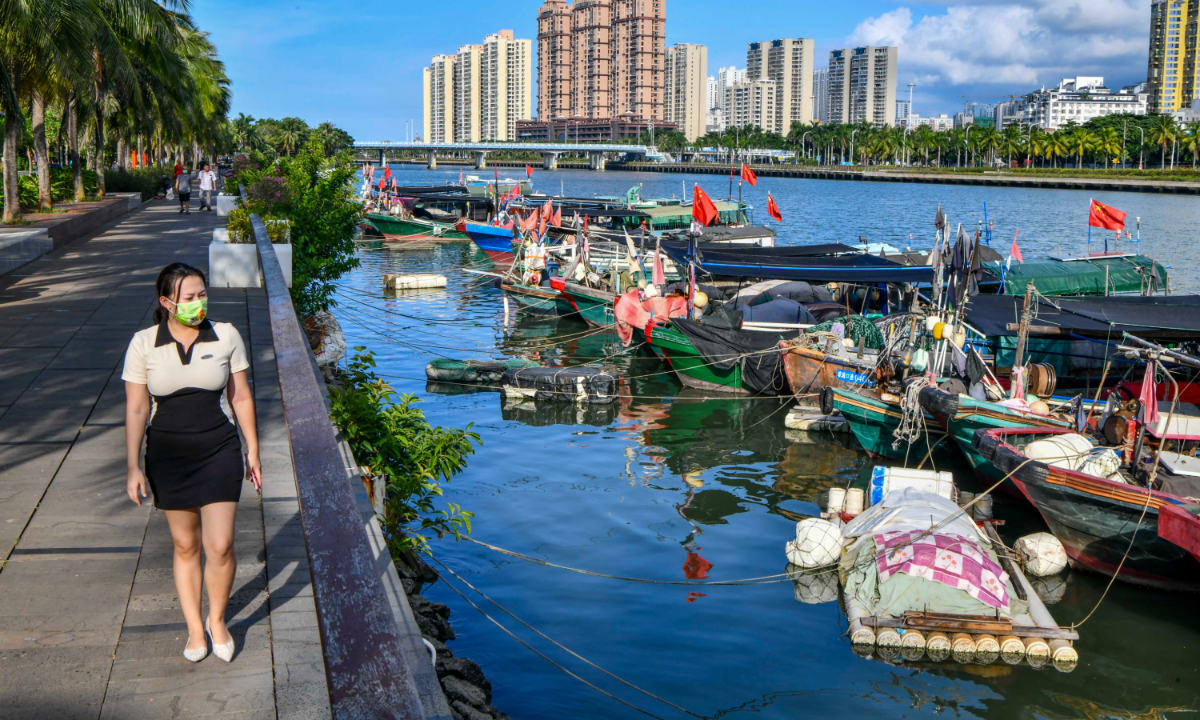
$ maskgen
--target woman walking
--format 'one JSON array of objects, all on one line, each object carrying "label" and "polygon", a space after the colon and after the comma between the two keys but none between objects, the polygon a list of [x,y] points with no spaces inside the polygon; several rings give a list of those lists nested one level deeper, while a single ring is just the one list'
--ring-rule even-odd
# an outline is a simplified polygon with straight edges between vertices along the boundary
[{"label": "woman walking", "polygon": [[[156,507],[166,515],[174,545],[174,579],[189,634],[183,653],[187,661],[198,662],[207,655],[210,641],[213,653],[227,662],[233,658],[234,642],[225,624],[225,612],[236,568],[233,545],[236,510],[244,479],[250,479],[261,493],[261,475],[253,400],[246,376],[249,365],[241,336],[231,324],[208,321],[206,279],[199,270],[179,262],[162,269],[156,284],[155,326],[136,332],[127,351],[123,373],[127,395],[126,432],[129,498],[140,506],[149,486]],[[201,617],[202,581],[208,592],[209,610],[207,619]],[[244,464],[237,428],[241,428],[247,451]],[[144,473],[139,460],[144,435],[146,440]],[[201,549],[206,561],[201,567]]]}]

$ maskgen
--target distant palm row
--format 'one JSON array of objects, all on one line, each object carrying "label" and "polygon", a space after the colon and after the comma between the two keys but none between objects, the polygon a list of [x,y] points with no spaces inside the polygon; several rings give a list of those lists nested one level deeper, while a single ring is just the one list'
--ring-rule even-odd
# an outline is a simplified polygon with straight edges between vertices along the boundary
[{"label": "distant palm row", "polygon": [[1031,161],[1053,167],[1070,162],[1079,168],[1088,161],[1107,167],[1115,160],[1137,162],[1141,153],[1157,153],[1159,164],[1165,168],[1188,157],[1195,168],[1200,149],[1200,122],[1181,127],[1170,116],[1109,115],[1080,126],[1070,123],[1050,134],[1035,126],[1010,125],[1002,131],[982,126],[936,132],[924,125],[909,131],[893,127],[877,128],[870,124],[793,125],[788,135],[766,132],[754,126],[709,133],[690,143],[678,132],[657,132],[653,141],[663,152],[676,153],[702,148],[718,148],[728,153],[751,148],[793,150],[802,156],[829,165],[844,161],[859,164],[901,164],[955,166]]},{"label": "distant palm row", "polygon": [[38,160],[39,208],[51,208],[49,157],[45,126],[48,108],[57,112],[66,130],[68,155],[74,171],[75,199],[83,200],[85,194],[79,159],[81,142],[86,148],[88,167],[97,171],[97,196],[105,194],[104,169],[113,157],[105,155],[106,140],[115,137],[116,160],[127,168],[132,151],[154,163],[184,162],[186,149],[191,149],[193,165],[204,151],[212,152],[231,144],[226,116],[230,100],[229,81],[207,34],[197,29],[182,0],[0,0],[0,109],[4,116],[4,221],[19,219],[17,164],[28,112],[31,121],[34,151]]}]

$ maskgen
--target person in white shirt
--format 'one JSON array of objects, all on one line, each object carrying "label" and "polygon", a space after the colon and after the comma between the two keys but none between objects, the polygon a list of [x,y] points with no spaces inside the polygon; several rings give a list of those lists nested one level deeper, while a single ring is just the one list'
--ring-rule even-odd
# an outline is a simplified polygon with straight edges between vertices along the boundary
[{"label": "person in white shirt", "polygon": [[216,180],[214,173],[210,169],[209,164],[205,163],[202,168],[199,174],[200,204],[200,209],[212,211],[212,196],[215,188]]}]

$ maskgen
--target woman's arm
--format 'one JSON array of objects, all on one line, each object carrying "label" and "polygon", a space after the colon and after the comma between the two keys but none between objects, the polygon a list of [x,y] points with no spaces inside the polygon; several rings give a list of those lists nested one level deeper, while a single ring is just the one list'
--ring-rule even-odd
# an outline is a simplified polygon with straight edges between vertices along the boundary
[{"label": "woman's arm", "polygon": [[126,381],[126,436],[128,476],[127,483],[127,492],[131,500],[140,506],[142,497],[148,497],[148,489],[146,479],[141,467],[141,448],[150,407],[150,396],[146,385],[132,382]]},{"label": "woman's arm", "polygon": [[228,389],[229,400],[245,439],[247,447],[247,472],[257,490],[261,493],[261,474],[254,402],[247,380],[247,372],[243,370],[232,374]]}]

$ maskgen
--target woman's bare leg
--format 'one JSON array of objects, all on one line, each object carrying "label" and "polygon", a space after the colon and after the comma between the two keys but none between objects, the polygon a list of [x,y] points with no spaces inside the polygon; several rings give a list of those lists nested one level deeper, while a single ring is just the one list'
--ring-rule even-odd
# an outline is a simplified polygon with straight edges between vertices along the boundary
[{"label": "woman's bare leg", "polygon": [[204,582],[209,596],[209,629],[214,643],[220,645],[229,642],[230,635],[225,625],[225,613],[236,570],[236,559],[234,551],[234,537],[237,502],[219,502],[203,506],[200,510],[202,521],[202,534],[205,557]]},{"label": "woman's bare leg", "polygon": [[165,510],[174,545],[173,573],[178,597],[188,628],[189,637],[186,649],[198,649],[206,646],[201,610],[202,584],[202,573],[200,555],[202,545],[201,532],[201,513],[196,510]]}]

